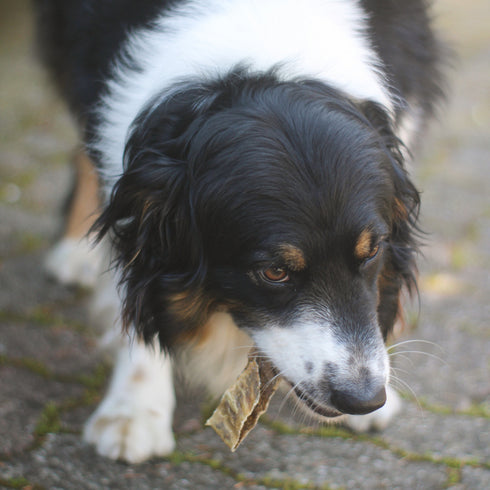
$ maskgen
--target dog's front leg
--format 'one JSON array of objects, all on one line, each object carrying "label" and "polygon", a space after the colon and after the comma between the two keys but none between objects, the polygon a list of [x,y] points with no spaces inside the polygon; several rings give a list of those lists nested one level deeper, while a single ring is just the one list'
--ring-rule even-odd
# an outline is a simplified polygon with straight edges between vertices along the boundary
[{"label": "dog's front leg", "polygon": [[131,346],[128,341],[123,344],[118,352],[110,386],[102,402],[86,424],[84,432],[85,440],[94,444],[100,454],[113,459],[120,459],[132,463],[141,462],[153,456],[167,455],[173,450],[175,445],[172,430],[172,422],[175,399],[173,385],[171,361],[169,356],[160,352],[158,348],[153,349],[135,341]]},{"label": "dog's front leg", "polygon": [[53,247],[46,256],[44,267],[49,276],[55,279],[62,284],[75,285],[92,288],[96,285],[102,266],[103,257],[100,251],[100,247],[94,247],[93,238],[90,233],[91,228],[98,216],[100,203],[99,188],[99,180],[94,164],[84,151],[80,150],[74,158],[74,165],[76,172],[75,183],[70,201],[62,238]]}]

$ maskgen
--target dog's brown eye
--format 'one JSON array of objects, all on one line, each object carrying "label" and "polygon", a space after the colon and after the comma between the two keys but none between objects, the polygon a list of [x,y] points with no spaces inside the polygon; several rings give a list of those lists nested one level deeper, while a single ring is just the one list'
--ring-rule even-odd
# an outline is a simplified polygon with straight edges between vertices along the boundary
[{"label": "dog's brown eye", "polygon": [[289,276],[288,272],[284,269],[279,267],[270,267],[270,268],[263,270],[262,273],[265,279],[271,282],[278,283],[283,283],[289,281]]}]

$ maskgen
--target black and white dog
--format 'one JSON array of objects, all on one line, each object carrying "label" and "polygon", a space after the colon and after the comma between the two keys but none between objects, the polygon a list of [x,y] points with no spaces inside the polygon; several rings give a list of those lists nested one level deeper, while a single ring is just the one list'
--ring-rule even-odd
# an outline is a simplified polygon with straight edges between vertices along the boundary
[{"label": "black and white dog", "polygon": [[[401,313],[399,298],[403,287],[414,288],[414,258],[419,196],[403,164],[440,95],[440,53],[423,0],[104,0],[36,0],[43,57],[78,120],[88,152],[99,170],[105,201],[96,223],[100,247],[109,242],[116,268],[96,282],[96,303],[112,312],[107,322],[137,333],[134,345],[121,340],[114,375],[107,395],[86,426],[85,435],[106,456],[134,461],[171,452],[174,444],[171,426],[174,401],[169,353],[176,353],[197,380],[207,382],[218,393],[229,385],[245,365],[247,352],[253,344],[269,359],[306,409],[330,419],[345,414],[355,428],[382,427],[397,407],[397,399],[387,387],[390,368],[384,343]],[[80,279],[92,259],[77,244],[79,237],[67,236],[50,256],[50,270],[68,282]],[[157,341],[164,350],[146,348]]]}]

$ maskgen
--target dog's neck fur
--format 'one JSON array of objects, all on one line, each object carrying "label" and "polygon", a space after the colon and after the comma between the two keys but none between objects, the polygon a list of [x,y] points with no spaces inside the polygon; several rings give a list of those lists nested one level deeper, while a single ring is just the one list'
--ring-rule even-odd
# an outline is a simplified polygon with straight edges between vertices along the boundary
[{"label": "dog's neck fur", "polygon": [[[336,1],[310,0],[299,7],[297,2],[292,0],[270,0],[253,2],[242,0],[229,1],[213,0],[205,2],[197,0],[185,4],[170,16],[162,15],[153,29],[143,29],[133,34],[124,48],[125,56],[115,63],[107,94],[100,105],[100,119],[94,147],[104,161],[107,182],[110,188],[121,173],[124,149],[130,126],[144,105],[175,82],[198,76],[202,79],[222,76],[240,64],[247,66],[251,72],[266,72],[277,66],[277,74],[284,79],[293,79],[300,76],[320,79],[354,98],[374,100],[391,112],[394,106],[380,68],[380,63],[369,42],[366,31],[366,15],[355,0]],[[316,17],[311,16],[311,11],[318,12]]]}]

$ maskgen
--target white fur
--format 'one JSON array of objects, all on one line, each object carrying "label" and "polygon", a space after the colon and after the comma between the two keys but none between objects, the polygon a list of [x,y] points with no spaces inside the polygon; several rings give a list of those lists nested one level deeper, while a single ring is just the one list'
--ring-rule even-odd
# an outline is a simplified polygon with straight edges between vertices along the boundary
[{"label": "white fur", "polygon": [[279,72],[284,79],[299,77],[316,77],[357,98],[377,101],[391,111],[392,103],[379,68],[380,64],[367,39],[366,28],[366,15],[355,0],[305,0],[299,3],[295,0],[195,0],[159,19],[157,30],[139,30],[127,43],[127,48],[140,65],[141,71],[131,71],[122,63],[114,66],[114,79],[109,86],[109,94],[101,104],[100,115],[103,119],[100,140],[94,145],[102,153],[109,190],[122,171],[123,152],[130,125],[141,109],[151,98],[176,81],[191,77],[208,78],[225,73],[238,64],[245,63],[253,72],[263,72],[280,65]]},{"label": "white fur", "polygon": [[171,360],[157,350],[153,351],[142,344],[136,343],[132,346],[127,345],[119,351],[111,383],[107,393],[95,412],[86,423],[83,439],[95,445],[100,454],[113,459],[121,459],[131,463],[137,463],[154,456],[163,456],[172,452],[175,445],[172,430],[172,421],[175,402],[172,380]]},{"label": "white fur", "polygon": [[205,338],[201,341],[197,340],[195,344],[191,345],[180,353],[178,364],[182,369],[183,374],[191,384],[206,386],[211,395],[219,396],[232,385],[246,365],[248,354],[253,345],[251,338],[237,327],[229,314],[222,312],[218,312],[211,315],[205,328]]},{"label": "white fur", "polygon": [[121,333],[120,318],[121,301],[116,286],[118,277],[110,270],[102,275],[95,290],[91,313],[97,323],[105,328],[106,332],[102,340],[103,347],[114,348],[117,354],[111,382],[103,400],[85,425],[84,438],[87,442],[94,444],[99,453],[113,459],[121,459],[131,463],[141,462],[153,456],[163,456],[171,453],[175,446],[172,429],[172,423],[175,400],[171,362],[170,358],[161,352],[157,346],[150,348],[137,341],[131,341],[129,335]]},{"label": "white fur", "polygon": [[45,258],[44,267],[47,273],[61,283],[67,285],[79,285],[85,287],[92,288],[95,284],[100,273],[103,257],[99,247],[94,247],[89,238],[85,237],[81,239],[65,238],[59,241],[50,251]]},{"label": "white fur", "polygon": [[[340,383],[355,382],[362,370],[367,370],[372,378],[386,384],[388,382],[389,360],[380,334],[368,343],[347,345],[337,340],[333,334],[328,322],[299,321],[287,327],[279,326],[265,328],[253,333],[252,336],[258,347],[266,354],[285,377],[294,385],[304,382],[313,383],[320,383],[325,374],[324,368],[326,361],[335,367],[335,378]],[[309,363],[310,369],[306,368]]]},{"label": "white fur", "polygon": [[405,146],[401,148],[407,164],[411,163],[412,156],[410,152],[414,151],[420,143],[418,140],[423,128],[424,116],[424,110],[413,103],[407,102],[406,107],[396,128],[396,133]]}]

